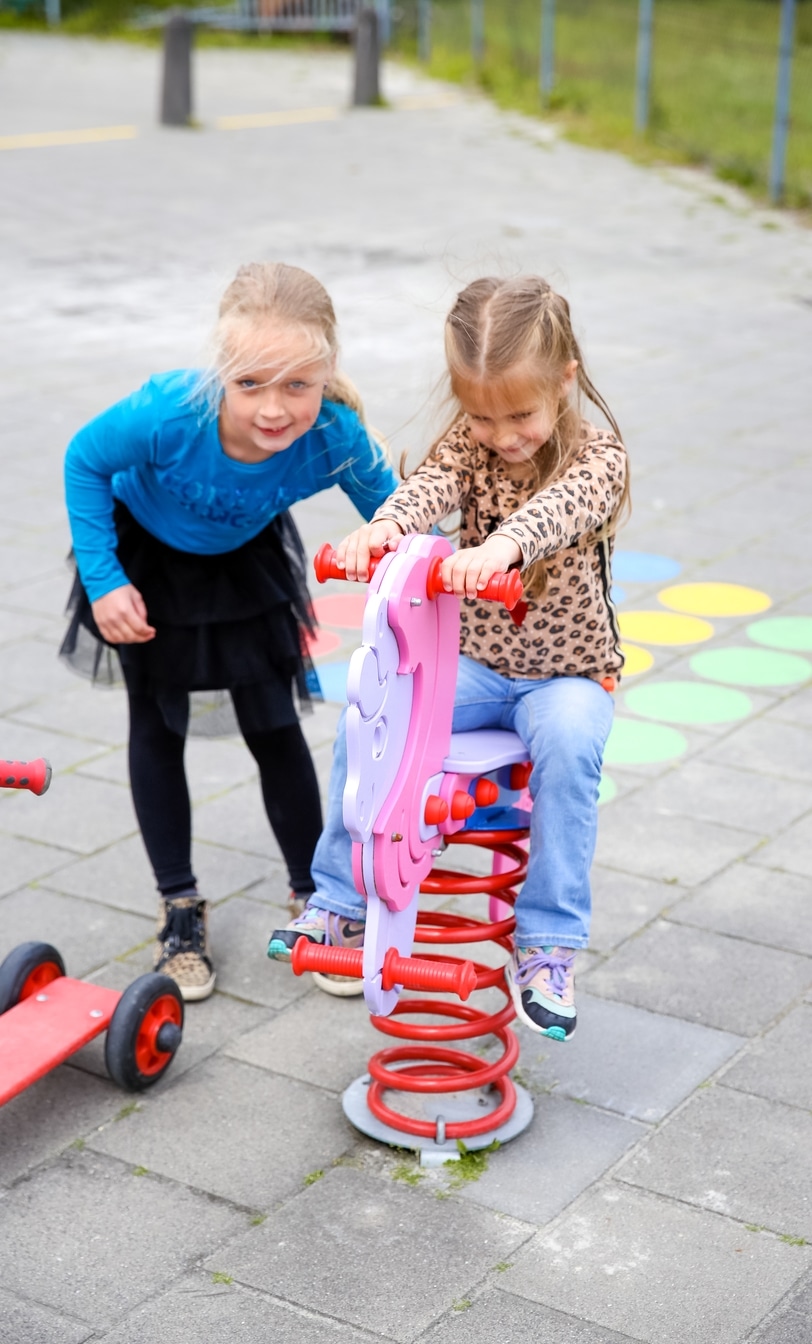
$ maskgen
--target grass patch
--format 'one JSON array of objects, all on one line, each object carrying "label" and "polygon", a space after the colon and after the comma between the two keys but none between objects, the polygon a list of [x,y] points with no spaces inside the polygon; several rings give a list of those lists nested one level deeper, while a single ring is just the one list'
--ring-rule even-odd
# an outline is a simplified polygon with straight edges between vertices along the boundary
[{"label": "grass patch", "polygon": [[416,1163],[410,1163],[406,1162],[400,1164],[393,1169],[392,1174],[392,1180],[403,1182],[413,1187],[419,1184],[425,1177],[425,1172],[419,1169]]},{"label": "grass patch", "polygon": [[323,1169],[318,1169],[303,1176],[303,1185],[307,1187],[312,1185],[324,1177],[325,1173]]},{"label": "grass patch", "polygon": [[233,1277],[228,1274],[223,1272],[216,1271],[211,1274],[211,1281],[215,1284],[223,1284],[230,1285],[233,1281]]},{"label": "grass patch", "polygon": [[[485,55],[475,64],[471,48],[469,0],[434,0],[430,74],[447,80],[478,85],[501,106],[551,118],[571,139],[598,148],[619,150],[642,162],[661,161],[705,166],[758,199],[766,199],[775,104],[780,6],[773,0],[657,0],[654,7],[653,68],[648,131],[638,136],[634,126],[638,0],[564,0],[556,7],[554,89],[545,106],[539,90],[540,30],[538,0],[485,0]],[[800,3],[797,10],[785,203],[802,209],[812,207],[812,4]],[[416,0],[402,0],[403,18],[395,42],[406,55],[416,56]]]},{"label": "grass patch", "polygon": [[461,1157],[457,1159],[451,1159],[443,1165],[449,1170],[451,1176],[448,1187],[451,1190],[462,1188],[465,1184],[478,1180],[487,1169],[489,1155],[497,1150],[500,1146],[499,1140],[494,1140],[489,1146],[476,1150],[469,1150],[462,1140],[457,1140],[457,1147]]}]

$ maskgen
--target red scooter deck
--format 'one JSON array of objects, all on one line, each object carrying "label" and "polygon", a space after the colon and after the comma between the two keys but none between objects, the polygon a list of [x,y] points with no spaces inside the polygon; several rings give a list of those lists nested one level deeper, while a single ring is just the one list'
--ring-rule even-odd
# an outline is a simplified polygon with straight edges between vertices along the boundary
[{"label": "red scooter deck", "polygon": [[121,996],[119,992],[67,977],[62,976],[45,985],[41,991],[31,995],[0,1016],[0,1106],[8,1101],[66,1059],[108,1027]]}]

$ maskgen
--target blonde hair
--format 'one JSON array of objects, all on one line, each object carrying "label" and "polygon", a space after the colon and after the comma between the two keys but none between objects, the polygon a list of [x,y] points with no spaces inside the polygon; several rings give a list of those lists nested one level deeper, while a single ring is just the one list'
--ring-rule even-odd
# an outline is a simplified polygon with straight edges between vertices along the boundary
[{"label": "blonde hair", "polygon": [[[465,414],[458,395],[461,385],[478,384],[484,395],[507,406],[511,379],[525,370],[536,392],[558,398],[557,414],[550,440],[530,459],[536,473],[536,490],[541,490],[570,468],[581,445],[582,397],[601,410],[619,441],[622,437],[610,409],[589,378],[572,326],[568,302],[539,276],[525,275],[507,279],[486,277],[473,282],[460,292],[445,324],[445,347],[451,395],[456,412],[435,446]],[[538,599],[547,589],[546,561],[538,560],[524,572],[525,589]],[[601,537],[613,534],[630,508],[628,475],[620,504],[600,532]],[[560,393],[568,365],[577,360],[576,395]]]},{"label": "blonde hair", "polygon": [[[312,350],[312,362],[337,362],[339,351],[336,316],[329,294],[316,278],[301,268],[277,262],[254,262],[242,265],[221,298],[212,361],[195,389],[195,394],[203,397],[210,411],[216,411],[225,383],[253,370],[263,359],[262,345],[255,340],[262,327],[271,323],[294,328],[308,339]],[[345,375],[334,368],[324,392],[325,399],[350,406],[365,424],[364,409],[359,392]],[[274,381],[284,380],[291,368],[279,363],[279,349],[276,345],[268,355],[268,362],[280,368]]]}]

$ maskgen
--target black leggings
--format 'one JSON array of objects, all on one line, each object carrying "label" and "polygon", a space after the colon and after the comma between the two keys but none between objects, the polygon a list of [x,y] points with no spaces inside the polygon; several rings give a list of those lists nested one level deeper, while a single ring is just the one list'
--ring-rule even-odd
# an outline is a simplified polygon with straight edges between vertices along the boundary
[{"label": "black leggings", "polygon": [[[133,802],[147,853],[154,871],[159,892],[167,894],[197,885],[191,866],[191,807],[184,765],[185,738],[167,728],[157,702],[150,695],[130,693],[129,767]],[[319,790],[313,762],[298,722],[266,733],[242,733],[258,765],[265,810],[287,866],[292,890],[301,895],[311,894],[313,887],[310,871],[313,854],[322,826]],[[239,691],[231,695],[241,728]]]}]

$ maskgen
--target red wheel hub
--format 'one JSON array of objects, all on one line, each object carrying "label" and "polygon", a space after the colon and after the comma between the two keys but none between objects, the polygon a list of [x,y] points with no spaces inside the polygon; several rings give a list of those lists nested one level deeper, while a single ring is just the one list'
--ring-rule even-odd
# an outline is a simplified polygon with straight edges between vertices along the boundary
[{"label": "red wheel hub", "polygon": [[63,973],[59,966],[53,962],[43,962],[31,971],[23,984],[19,997],[19,1002],[40,991],[50,983],[58,978],[62,977]]},{"label": "red wheel hub", "polygon": [[135,1063],[141,1075],[150,1076],[160,1072],[171,1058],[171,1053],[159,1049],[157,1042],[158,1035],[162,1026],[168,1022],[181,1026],[181,1008],[174,996],[166,994],[157,998],[146,1011],[137,1035],[134,1048]]}]

